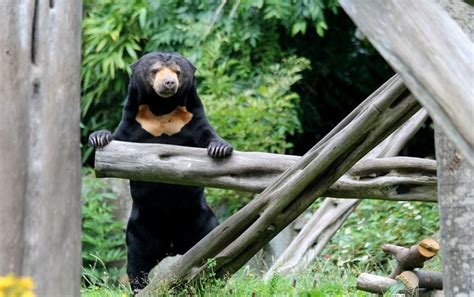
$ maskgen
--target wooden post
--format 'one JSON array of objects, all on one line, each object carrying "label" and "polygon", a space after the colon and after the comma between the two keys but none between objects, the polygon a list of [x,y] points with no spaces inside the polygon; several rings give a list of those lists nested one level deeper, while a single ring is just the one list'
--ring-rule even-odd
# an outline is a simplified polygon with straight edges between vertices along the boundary
[{"label": "wooden post", "polygon": [[[474,164],[470,164],[466,158],[462,155],[455,142],[451,141],[438,123],[435,127],[435,137],[436,157],[438,161],[438,194],[440,198],[439,210],[440,214],[441,240],[443,259],[444,292],[446,296],[471,296],[474,292],[474,258],[473,254],[474,246]],[[460,26],[472,42],[474,41],[474,24],[472,20],[474,8],[458,0],[437,0],[441,5]],[[471,131],[474,124],[474,114],[471,113]],[[473,68],[472,55],[469,67]],[[474,104],[474,100],[471,95],[471,108]],[[472,82],[473,78],[471,75],[471,94],[472,94]]]},{"label": "wooden post", "polygon": [[40,296],[80,296],[81,239],[80,187],[81,181],[79,139],[80,103],[80,91],[81,1],[28,1],[6,0],[0,3],[0,97],[2,101],[0,112],[0,128],[2,139],[0,143],[0,275],[11,273],[32,277],[36,286],[35,292]]},{"label": "wooden post", "polygon": [[447,137],[436,127],[435,131],[436,153],[438,164],[438,178],[439,182],[438,187],[442,253],[443,257],[444,289],[446,296],[470,296],[474,291],[474,258],[473,254],[474,246],[474,167],[467,163]]}]

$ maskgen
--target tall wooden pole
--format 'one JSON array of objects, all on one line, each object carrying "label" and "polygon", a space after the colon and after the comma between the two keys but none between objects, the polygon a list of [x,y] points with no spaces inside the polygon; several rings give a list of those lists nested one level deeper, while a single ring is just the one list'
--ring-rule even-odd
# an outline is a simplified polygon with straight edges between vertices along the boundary
[{"label": "tall wooden pole", "polygon": [[[445,296],[474,296],[474,170],[474,166],[468,162],[456,146],[446,135],[439,126],[435,124],[435,136],[436,158],[438,162],[438,188],[442,254],[443,252],[443,279]],[[474,26],[472,19],[474,8],[460,0],[437,0],[458,24],[472,41],[474,41]],[[474,127],[474,114],[471,114],[471,127]],[[470,67],[474,66],[474,60],[472,56]],[[474,105],[474,97],[472,97],[471,105]],[[474,78],[470,77],[472,83]]]},{"label": "tall wooden pole", "polygon": [[438,191],[443,259],[443,266],[445,281],[444,291],[446,296],[472,296],[474,292],[474,201],[474,137],[473,60],[474,54],[473,37],[472,8],[459,0],[420,0],[416,1],[402,0],[374,0],[370,1],[354,0],[340,0],[341,5],[381,54],[402,77],[405,83],[412,93],[429,112],[436,126],[436,152],[438,163]]},{"label": "tall wooden pole", "polygon": [[0,213],[0,276],[9,273],[31,276],[35,283],[37,296],[80,296],[81,244],[80,240],[81,222],[80,186],[81,182],[79,141],[80,93],[81,1],[5,0],[0,2],[0,97],[2,101],[0,112]]}]

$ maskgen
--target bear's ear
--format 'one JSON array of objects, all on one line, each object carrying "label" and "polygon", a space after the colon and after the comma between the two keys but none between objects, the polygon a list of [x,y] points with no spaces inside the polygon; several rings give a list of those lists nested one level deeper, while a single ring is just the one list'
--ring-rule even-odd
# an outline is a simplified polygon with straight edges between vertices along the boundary
[{"label": "bear's ear", "polygon": [[132,72],[135,72],[136,67],[139,61],[137,61],[133,63],[129,66],[131,68]]},{"label": "bear's ear", "polygon": [[190,62],[188,61],[189,64],[192,71],[193,76],[194,75],[196,71],[197,68]]},{"label": "bear's ear", "polygon": [[193,72],[193,74],[194,74],[197,68],[191,63],[189,63],[191,68]]},{"label": "bear's ear", "polygon": [[192,74],[193,75],[195,74],[196,68],[187,58],[183,58],[187,63],[190,67]]}]

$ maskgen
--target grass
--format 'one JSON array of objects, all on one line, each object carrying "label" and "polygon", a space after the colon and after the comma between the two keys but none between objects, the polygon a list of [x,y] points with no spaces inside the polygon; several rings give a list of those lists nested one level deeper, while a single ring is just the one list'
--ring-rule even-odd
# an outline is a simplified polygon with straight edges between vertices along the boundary
[{"label": "grass", "polygon": [[[264,281],[261,275],[253,271],[247,266],[226,281],[210,278],[200,284],[198,288],[188,286],[178,291],[167,290],[158,292],[156,296],[252,296],[306,296],[310,297],[329,296],[371,296],[370,294],[355,290],[357,275],[364,270],[359,268],[338,267],[333,261],[320,260],[315,263],[311,269],[291,276],[282,276],[276,275],[268,281]],[[125,297],[131,296],[129,289],[122,285],[117,287],[108,285],[104,282],[104,285],[100,285],[82,289],[82,296],[89,297]]]},{"label": "grass", "polygon": [[[211,275],[196,287],[187,286],[179,290],[162,290],[157,292],[155,296],[197,296],[208,297],[234,296],[238,297],[249,296],[255,297],[276,296],[327,297],[368,297],[374,295],[356,290],[356,278],[362,272],[367,272],[387,276],[392,268],[390,263],[376,271],[372,270],[370,265],[348,266],[339,266],[336,259],[317,259],[310,269],[288,276],[276,275],[267,281],[263,280],[261,273],[255,271],[246,266],[227,280],[215,279]],[[83,287],[81,291],[81,296],[88,297],[128,297],[132,295],[127,285],[113,285],[109,276],[104,273],[103,281],[97,282],[95,286]],[[441,257],[439,255],[426,263],[425,270],[440,271],[441,265]],[[384,296],[391,296],[404,286],[396,285]]]},{"label": "grass", "polygon": [[[408,247],[423,239],[434,234],[439,229],[437,205],[415,202],[382,203],[378,201],[364,201],[352,214],[322,253],[320,257],[309,270],[288,277],[276,276],[265,283],[259,273],[245,267],[226,281],[213,279],[212,275],[197,288],[187,287],[178,292],[164,290],[156,294],[160,296],[176,295],[181,296],[371,296],[355,289],[357,276],[361,272],[368,272],[380,275],[388,275],[395,261],[381,251],[380,246],[384,243],[391,243]],[[121,226],[111,225],[111,209],[105,206],[109,198],[103,193],[108,193],[106,188],[95,179],[84,179],[85,191],[83,195],[85,201],[83,213],[87,223],[84,228],[83,253],[84,264],[82,296],[99,297],[116,297],[132,296],[128,286],[118,285],[118,281],[125,273],[124,268],[117,268],[117,261],[124,259],[123,238],[114,237],[123,233]],[[426,264],[426,270],[440,271],[442,257],[438,256]],[[114,250],[115,246],[119,246],[119,253]]]}]

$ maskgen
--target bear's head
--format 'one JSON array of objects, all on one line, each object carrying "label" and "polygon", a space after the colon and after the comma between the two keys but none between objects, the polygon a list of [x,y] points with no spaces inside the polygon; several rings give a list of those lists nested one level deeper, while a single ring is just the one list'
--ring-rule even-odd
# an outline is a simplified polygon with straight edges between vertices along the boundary
[{"label": "bear's head", "polygon": [[189,90],[194,84],[194,74],[196,69],[188,60],[177,53],[169,52],[153,52],[143,56],[131,66],[132,72],[132,79],[141,91],[145,91],[147,95],[157,95],[162,98],[169,98],[174,96],[183,94]]}]

